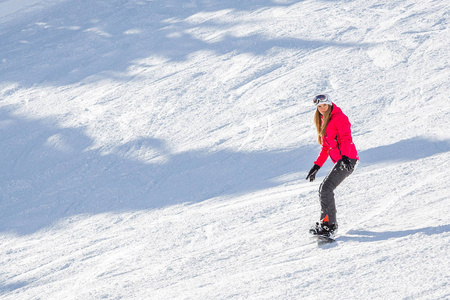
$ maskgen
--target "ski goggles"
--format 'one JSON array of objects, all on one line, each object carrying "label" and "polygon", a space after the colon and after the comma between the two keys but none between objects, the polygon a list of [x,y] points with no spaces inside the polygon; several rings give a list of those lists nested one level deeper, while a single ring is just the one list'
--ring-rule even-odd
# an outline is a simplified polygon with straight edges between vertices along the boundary
[{"label": "ski goggles", "polygon": [[318,95],[314,97],[313,101],[316,106],[320,104],[320,103],[324,103],[328,104],[329,102],[327,95]]}]

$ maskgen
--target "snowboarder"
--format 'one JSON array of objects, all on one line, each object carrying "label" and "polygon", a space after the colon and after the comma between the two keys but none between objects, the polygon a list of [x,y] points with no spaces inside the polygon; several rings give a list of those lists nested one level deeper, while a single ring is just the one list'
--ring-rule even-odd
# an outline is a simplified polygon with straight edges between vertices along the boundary
[{"label": "snowboarder", "polygon": [[318,141],[322,148],[318,157],[308,174],[306,180],[314,181],[318,170],[323,166],[329,155],[335,165],[330,172],[325,178],[319,188],[319,193],[321,208],[320,222],[318,222],[310,230],[310,234],[331,237],[332,237],[337,230],[338,226],[336,218],[336,210],[334,194],[335,188],[346,178],[353,172],[359,161],[357,150],[352,140],[351,131],[351,125],[347,117],[340,108],[335,105],[327,94],[322,94],[314,97],[313,101],[317,109],[316,109],[314,121],[317,129]]}]

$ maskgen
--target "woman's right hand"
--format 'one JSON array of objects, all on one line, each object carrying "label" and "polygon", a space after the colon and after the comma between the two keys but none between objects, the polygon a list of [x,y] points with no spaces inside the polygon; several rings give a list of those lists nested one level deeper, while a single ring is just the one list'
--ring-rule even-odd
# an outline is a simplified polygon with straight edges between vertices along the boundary
[{"label": "woman's right hand", "polygon": [[315,164],[314,165],[309,172],[306,178],[306,180],[310,179],[310,182],[313,182],[315,180],[315,176],[318,171],[320,168],[321,167]]}]

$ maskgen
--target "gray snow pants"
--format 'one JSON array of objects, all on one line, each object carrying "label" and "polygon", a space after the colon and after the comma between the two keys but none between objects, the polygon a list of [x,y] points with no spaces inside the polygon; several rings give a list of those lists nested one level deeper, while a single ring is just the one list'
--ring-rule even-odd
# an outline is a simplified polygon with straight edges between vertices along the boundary
[{"label": "gray snow pants", "polygon": [[319,193],[321,208],[321,215],[320,220],[322,220],[328,215],[330,225],[331,223],[337,223],[336,216],[336,208],[334,195],[334,191],[337,186],[347,177],[352,174],[358,163],[358,160],[354,159],[350,159],[351,163],[353,163],[355,167],[350,171],[348,171],[340,165],[342,161],[340,160],[336,163],[330,173],[326,176],[319,189]]}]

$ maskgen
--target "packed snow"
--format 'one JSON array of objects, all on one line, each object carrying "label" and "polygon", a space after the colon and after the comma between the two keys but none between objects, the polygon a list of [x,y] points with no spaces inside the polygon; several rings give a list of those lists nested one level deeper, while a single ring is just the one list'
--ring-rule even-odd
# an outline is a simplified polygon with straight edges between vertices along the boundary
[{"label": "packed snow", "polygon": [[[450,57],[449,2],[444,0],[341,1],[325,0],[107,0],[0,0],[0,299],[450,299],[450,162]],[[336,243],[320,246],[308,236],[308,229],[319,219],[318,187],[333,165],[328,160],[313,183],[304,180],[319,152],[313,120],[313,95],[327,92],[352,122],[353,138],[361,158],[358,169],[336,189],[339,229]]]}]

